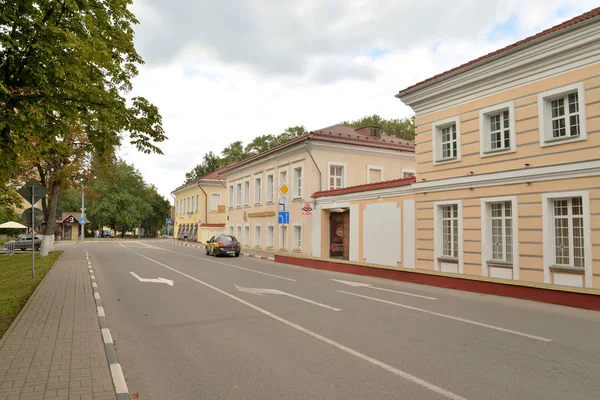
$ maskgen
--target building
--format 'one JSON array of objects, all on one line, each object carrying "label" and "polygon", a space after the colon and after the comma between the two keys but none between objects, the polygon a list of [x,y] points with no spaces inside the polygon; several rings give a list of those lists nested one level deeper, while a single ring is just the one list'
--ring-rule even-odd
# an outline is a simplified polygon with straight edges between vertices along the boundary
[{"label": "building", "polygon": [[227,168],[222,168],[204,176],[199,179],[181,186],[173,191],[175,206],[173,222],[174,238],[205,242],[214,235],[220,233],[224,230],[226,219],[225,199],[226,195],[226,186],[222,174]]},{"label": "building", "polygon": [[[342,188],[353,185],[382,181],[415,174],[415,163],[414,146],[412,142],[387,136],[378,127],[366,127],[358,129],[339,124],[312,132],[230,166],[222,175],[227,179],[228,218],[227,232],[237,237],[244,247],[274,252],[280,251],[311,255],[312,207],[311,195],[317,191]],[[342,237],[347,236],[350,222],[348,208],[339,204],[332,215],[343,226],[338,231]],[[348,246],[341,240],[336,246],[336,255],[348,258]],[[278,221],[278,211],[289,212],[289,221]]]},{"label": "building", "polygon": [[[62,212],[61,215],[57,216],[56,222],[55,235],[55,240],[61,240],[72,241],[79,240],[81,236],[81,226],[79,222],[81,218],[81,212]],[[88,219],[86,224],[92,224]],[[43,228],[41,231],[43,232]]]},{"label": "building", "polygon": [[344,205],[350,209],[349,260],[434,273],[483,278],[493,281],[507,280],[600,289],[600,7],[538,34],[404,89],[396,96],[415,111],[416,119],[416,183],[403,180],[315,193],[313,235],[320,238],[312,248],[312,257],[332,258],[326,249],[331,243],[326,210]]}]

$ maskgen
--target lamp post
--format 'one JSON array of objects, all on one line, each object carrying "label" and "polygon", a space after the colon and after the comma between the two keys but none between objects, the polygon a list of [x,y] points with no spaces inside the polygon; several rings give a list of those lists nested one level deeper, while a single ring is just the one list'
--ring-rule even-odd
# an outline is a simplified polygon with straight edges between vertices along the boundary
[{"label": "lamp post", "polygon": [[85,218],[85,212],[84,187],[82,184],[81,201],[81,217],[80,223],[81,229],[81,233],[80,240],[84,241],[84,235]]}]

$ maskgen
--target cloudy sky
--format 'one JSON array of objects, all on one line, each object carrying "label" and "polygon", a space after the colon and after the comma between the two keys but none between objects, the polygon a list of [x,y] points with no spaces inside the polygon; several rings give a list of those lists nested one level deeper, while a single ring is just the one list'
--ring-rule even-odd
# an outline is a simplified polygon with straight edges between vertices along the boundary
[{"label": "cloudy sky", "polygon": [[156,185],[161,193],[171,199],[170,192],[184,181],[185,173],[199,163],[207,151],[218,153],[235,139],[248,142],[258,135],[279,133],[291,126],[302,125],[311,130],[376,113],[386,118],[399,118],[411,115],[411,110],[394,97],[399,90],[419,81],[507,45],[598,6],[597,0],[210,0],[135,0],[131,8],[141,23],[136,28],[135,46],[146,62],[135,81],[133,95],[143,95],[160,108],[168,141],[160,145],[165,155],[143,155],[126,145],[120,150],[121,156],[140,170],[147,181]]}]

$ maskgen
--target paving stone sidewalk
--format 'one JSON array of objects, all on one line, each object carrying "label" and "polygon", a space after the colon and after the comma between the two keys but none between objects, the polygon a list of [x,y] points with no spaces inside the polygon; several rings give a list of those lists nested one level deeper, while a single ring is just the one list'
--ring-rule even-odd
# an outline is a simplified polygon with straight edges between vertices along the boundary
[{"label": "paving stone sidewalk", "polygon": [[0,400],[18,399],[117,399],[100,329],[96,305],[87,265],[85,252],[78,246],[65,246],[60,249],[65,251],[31,298],[12,331],[8,331],[0,348]]}]

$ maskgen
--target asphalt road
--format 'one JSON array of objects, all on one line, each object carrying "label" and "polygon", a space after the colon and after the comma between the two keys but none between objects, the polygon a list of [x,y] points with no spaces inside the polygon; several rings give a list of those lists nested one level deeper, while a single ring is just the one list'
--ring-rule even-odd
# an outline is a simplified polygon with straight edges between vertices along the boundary
[{"label": "asphalt road", "polygon": [[[600,313],[596,312],[353,275],[289,266],[247,257],[217,258],[205,256],[203,251],[158,241],[130,241],[81,244],[91,257],[109,325],[130,391],[139,392],[142,399],[544,399],[600,399]],[[141,282],[131,272],[144,279],[165,278],[174,284]]]}]

